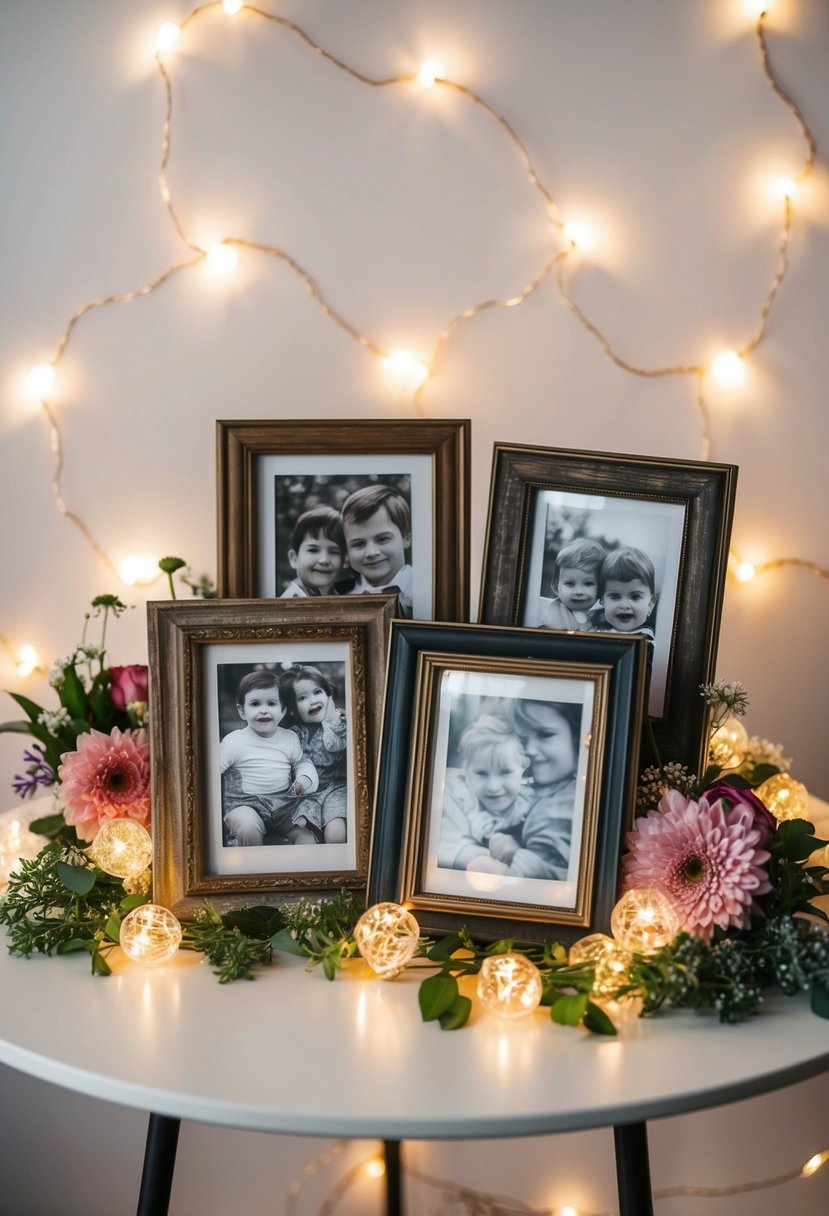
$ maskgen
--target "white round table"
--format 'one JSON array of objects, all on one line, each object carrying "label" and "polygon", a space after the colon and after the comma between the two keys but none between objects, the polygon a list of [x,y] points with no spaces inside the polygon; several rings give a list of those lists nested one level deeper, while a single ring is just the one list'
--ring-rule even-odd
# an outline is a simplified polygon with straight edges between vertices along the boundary
[{"label": "white round table", "polygon": [[[160,970],[143,970],[113,953],[114,975],[92,978],[86,956],[20,959],[7,956],[4,941],[0,964],[0,1062],[83,1094],[151,1112],[148,1156],[169,1197],[179,1119],[254,1130],[325,1137],[382,1138],[387,1144],[409,1139],[509,1137],[611,1126],[616,1130],[621,1210],[643,1216],[650,1202],[645,1120],[702,1109],[769,1091],[829,1070],[829,1024],[811,1012],[805,997],[768,999],[760,1015],[736,1027],[720,1026],[714,1016],[677,1011],[634,1022],[618,1039],[597,1038],[578,1028],[553,1027],[545,1009],[512,1023],[476,1008],[466,1029],[448,1033],[419,1019],[416,970],[390,982],[378,981],[358,959],[332,984],[317,970],[306,974],[301,960],[282,955],[254,981],[221,986],[200,956],[184,953]],[[161,1212],[157,1196],[138,1212]]]}]

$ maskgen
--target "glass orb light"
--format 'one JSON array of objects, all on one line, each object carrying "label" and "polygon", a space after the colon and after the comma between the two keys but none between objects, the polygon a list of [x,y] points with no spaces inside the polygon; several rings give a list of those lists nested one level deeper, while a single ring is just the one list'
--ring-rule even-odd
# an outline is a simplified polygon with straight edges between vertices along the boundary
[{"label": "glass orb light", "polygon": [[611,930],[616,941],[627,950],[645,953],[658,950],[672,942],[680,928],[679,918],[669,898],[659,890],[646,888],[628,890],[615,906],[611,914]]},{"label": "glass orb light", "polygon": [[806,786],[785,773],[779,773],[768,779],[755,789],[756,794],[778,821],[808,817],[808,792]]},{"label": "glass orb light", "polygon": [[120,878],[133,878],[143,873],[152,862],[153,850],[151,836],[144,826],[133,820],[125,819],[114,819],[105,822],[95,836],[91,850],[94,861],[105,872]]},{"label": "glass orb light", "polygon": [[513,1018],[529,1015],[539,1004],[542,994],[542,981],[537,966],[521,955],[508,953],[489,957],[484,960],[478,979],[477,996],[483,1006],[502,1017]]},{"label": "glass orb light", "polygon": [[182,936],[181,925],[172,912],[162,906],[154,904],[145,904],[131,911],[122,922],[120,932],[120,945],[125,954],[133,961],[147,967],[160,965],[170,960],[179,948]]},{"label": "glass orb light", "polygon": [[709,763],[725,769],[737,768],[745,758],[748,742],[748,732],[738,717],[730,715],[721,726],[712,731],[709,743]]},{"label": "glass orb light", "polygon": [[592,964],[595,968],[593,995],[599,997],[613,997],[621,986],[626,982],[628,968],[633,958],[629,950],[611,938],[597,933],[578,940],[569,950],[568,963],[573,966]]},{"label": "glass orb light", "polygon": [[403,906],[388,901],[368,908],[359,919],[355,927],[355,937],[361,955],[376,974],[382,979],[391,979],[403,971],[416,952],[420,935],[419,925],[414,916]]}]

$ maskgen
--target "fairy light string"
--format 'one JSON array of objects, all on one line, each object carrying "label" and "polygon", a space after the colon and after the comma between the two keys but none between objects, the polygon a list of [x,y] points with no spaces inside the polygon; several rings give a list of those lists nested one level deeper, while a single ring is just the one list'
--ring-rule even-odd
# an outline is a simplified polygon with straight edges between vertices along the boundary
[{"label": "fairy light string", "polygon": [[[216,0],[194,7],[177,25],[167,22],[167,38],[156,48],[155,59],[165,97],[158,181],[162,202],[176,234],[194,256],[174,263],[143,287],[90,300],[72,314],[49,365],[54,370],[68,346],[78,322],[92,311],[152,294],[179,272],[199,265],[210,253],[189,236],[175,203],[168,175],[172,147],[173,81],[164,58],[194,21],[222,8],[227,16],[241,13],[267,21],[301,40],[310,51],[357,82],[371,88],[432,86],[460,96],[479,108],[501,129],[523,169],[531,188],[538,194],[553,230],[554,251],[532,281],[512,296],[482,300],[455,314],[438,333],[429,356],[421,361],[403,352],[389,352],[330,302],[316,277],[284,248],[240,236],[227,236],[221,244],[270,257],[294,272],[324,315],[366,351],[389,368],[414,373],[411,392],[412,409],[422,414],[424,394],[437,373],[444,352],[461,325],[492,309],[519,307],[551,278],[561,301],[580,325],[595,339],[602,353],[622,371],[645,378],[688,377],[694,382],[694,398],[700,421],[702,459],[711,458],[711,417],[705,394],[705,383],[713,364],[697,362],[649,367],[620,354],[615,344],[576,301],[567,280],[568,264],[579,245],[567,236],[567,227],[552,193],[542,180],[525,142],[507,117],[475,90],[446,76],[440,64],[421,71],[374,78],[356,69],[318,43],[303,27],[288,19],[255,6]],[[58,512],[74,525],[110,572],[119,577],[116,564],[79,514],[68,507],[61,489],[64,455],[60,424],[46,391],[36,394],[47,422],[53,459],[52,492]],[[803,112],[780,81],[770,61],[765,10],[756,18],[755,33],[762,69],[769,88],[793,116],[805,145],[804,165],[792,180],[792,189],[809,177],[817,157],[817,144]],[[783,217],[777,244],[778,263],[752,335],[733,355],[741,360],[753,353],[766,335],[768,321],[789,268],[788,247],[793,218],[791,188],[783,191]],[[785,567],[804,569],[829,582],[829,570],[801,557],[778,557],[751,565],[732,553],[732,563],[743,570],[742,581]]]}]

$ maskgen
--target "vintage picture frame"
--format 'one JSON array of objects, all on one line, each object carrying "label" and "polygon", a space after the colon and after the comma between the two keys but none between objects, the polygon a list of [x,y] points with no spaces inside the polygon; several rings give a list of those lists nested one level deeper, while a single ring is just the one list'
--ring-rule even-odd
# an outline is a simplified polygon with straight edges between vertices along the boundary
[{"label": "vintage picture frame", "polygon": [[348,420],[217,421],[218,587],[220,597],[355,596],[365,589],[397,593],[401,615],[421,619],[469,620],[469,550],[470,420],[415,419]]},{"label": "vintage picture frame", "polygon": [[397,621],[392,626],[368,888],[368,904],[389,900],[409,906],[426,933],[455,931],[464,926],[479,937],[571,941],[590,932],[608,931],[617,889],[619,859],[625,830],[632,825],[648,644],[638,636],[580,634],[573,637],[539,630]]},{"label": "vintage picture frame", "polygon": [[[679,761],[698,773],[705,769],[708,717],[699,686],[715,678],[715,664],[738,470],[737,466],[628,455],[496,444],[494,450],[480,602],[480,621],[492,624],[590,631],[643,630],[651,646],[647,713],[654,737],[643,740],[643,763]],[[602,581],[610,591],[602,599]]]},{"label": "vintage picture frame", "polygon": [[366,888],[371,808],[378,745],[387,636],[397,606],[393,597],[364,596],[346,599],[266,601],[252,600],[152,602],[148,604],[154,864],[154,899],[187,920],[207,897],[222,911],[250,903],[277,903],[301,894],[330,895],[344,888]]}]

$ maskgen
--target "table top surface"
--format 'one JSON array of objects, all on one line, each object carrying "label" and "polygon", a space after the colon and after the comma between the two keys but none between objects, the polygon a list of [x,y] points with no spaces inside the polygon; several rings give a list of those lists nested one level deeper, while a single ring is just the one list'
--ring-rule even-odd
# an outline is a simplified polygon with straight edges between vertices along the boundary
[{"label": "table top surface", "polygon": [[231,1127],[327,1137],[448,1139],[535,1134],[610,1125],[701,1109],[765,1092],[829,1070],[829,1023],[810,1012],[806,997],[769,999],[761,1014],[736,1027],[720,1026],[715,1016],[675,1010],[635,1022],[617,1039],[593,1037],[582,1029],[553,1026],[546,1010],[509,1022],[476,1007],[467,1028],[451,1033],[421,1022],[416,996],[420,974],[409,972],[390,982],[374,978],[361,960],[355,960],[331,983],[318,969],[307,973],[301,960],[281,955],[253,981],[222,986],[199,956],[182,952],[162,969],[143,969],[120,958],[111,977],[91,977],[87,956],[11,958],[1,942],[0,965],[0,1062],[83,1094],[161,1114]]}]

